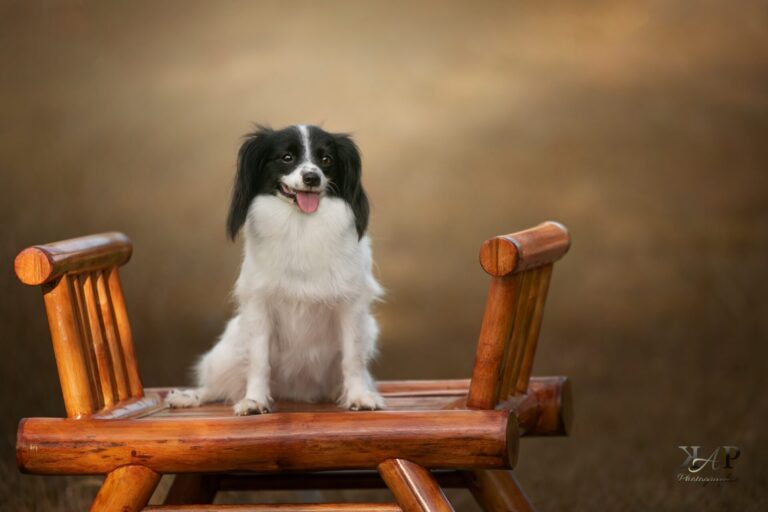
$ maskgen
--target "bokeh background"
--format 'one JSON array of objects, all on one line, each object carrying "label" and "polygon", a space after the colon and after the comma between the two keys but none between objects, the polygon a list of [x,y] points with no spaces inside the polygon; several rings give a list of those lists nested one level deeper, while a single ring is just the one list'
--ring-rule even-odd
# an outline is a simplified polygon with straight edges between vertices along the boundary
[{"label": "bokeh background", "polygon": [[[304,122],[353,133],[364,154],[364,181],[373,205],[371,228],[378,274],[389,295],[376,310],[382,326],[381,354],[373,370],[379,378],[468,377],[488,281],[476,262],[482,240],[554,218],[572,229],[574,248],[555,270],[534,373],[571,375],[576,393],[576,424],[571,438],[524,440],[517,473],[539,510],[766,510],[768,478],[768,348],[768,6],[764,1],[548,2],[4,2],[0,3],[0,350],[0,425],[1,429],[0,507],[10,510],[84,510],[99,485],[98,478],[45,478],[18,474],[13,455],[15,428],[20,417],[64,414],[39,291],[19,285],[12,272],[13,255],[28,245],[106,230],[122,230],[133,239],[136,253],[122,273],[144,381],[150,386],[188,382],[188,366],[216,339],[232,309],[229,292],[238,270],[241,247],[226,240],[224,222],[240,137],[257,122],[279,126]],[[678,483],[674,477],[684,457],[677,445],[740,445],[735,483],[704,486]],[[468,493],[451,492],[458,510],[475,510]],[[302,500],[308,495],[283,495],[279,499]]]}]

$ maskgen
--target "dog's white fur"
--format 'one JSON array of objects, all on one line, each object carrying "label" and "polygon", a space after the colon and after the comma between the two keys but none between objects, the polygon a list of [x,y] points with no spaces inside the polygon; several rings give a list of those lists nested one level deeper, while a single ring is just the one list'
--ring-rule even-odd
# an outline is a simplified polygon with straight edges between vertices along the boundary
[{"label": "dog's white fur", "polygon": [[[224,400],[234,404],[234,412],[239,415],[269,412],[274,399],[304,401],[337,400],[341,406],[351,409],[383,408],[384,402],[376,390],[367,366],[375,351],[378,327],[370,311],[371,305],[383,292],[373,275],[370,240],[367,235],[358,240],[352,209],[340,198],[322,196],[317,212],[307,215],[281,196],[259,195],[251,202],[244,230],[244,258],[234,291],[238,312],[229,322],[217,344],[202,357],[196,368],[198,389],[171,391],[165,400],[173,407],[189,407],[212,401]],[[307,160],[283,181],[295,188],[301,172],[315,165]]]}]

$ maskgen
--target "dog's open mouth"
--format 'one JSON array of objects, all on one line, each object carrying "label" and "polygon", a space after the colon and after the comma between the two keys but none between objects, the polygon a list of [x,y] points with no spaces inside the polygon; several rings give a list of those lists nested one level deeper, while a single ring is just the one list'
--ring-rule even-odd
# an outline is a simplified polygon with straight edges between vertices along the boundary
[{"label": "dog's open mouth", "polygon": [[314,213],[318,208],[320,200],[320,193],[318,192],[304,191],[290,188],[280,181],[278,191],[285,197],[294,201],[302,212],[307,213]]}]

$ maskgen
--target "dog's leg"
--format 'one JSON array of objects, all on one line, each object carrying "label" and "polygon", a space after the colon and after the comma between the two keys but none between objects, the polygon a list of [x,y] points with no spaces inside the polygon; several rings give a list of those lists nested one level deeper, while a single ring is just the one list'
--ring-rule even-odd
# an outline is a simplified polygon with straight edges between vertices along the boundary
[{"label": "dog's leg", "polygon": [[235,404],[234,411],[236,415],[262,414],[270,412],[272,401],[269,388],[270,374],[269,352],[270,348],[271,325],[266,304],[260,300],[253,300],[241,306],[241,346],[248,358],[248,364],[245,397]]},{"label": "dog's leg", "polygon": [[342,343],[342,363],[343,385],[342,394],[339,400],[340,405],[351,410],[371,410],[384,408],[384,400],[375,389],[374,382],[368,371],[367,364],[375,353],[375,346],[378,329],[375,321],[365,305],[355,303],[341,306],[340,317],[340,323]]}]

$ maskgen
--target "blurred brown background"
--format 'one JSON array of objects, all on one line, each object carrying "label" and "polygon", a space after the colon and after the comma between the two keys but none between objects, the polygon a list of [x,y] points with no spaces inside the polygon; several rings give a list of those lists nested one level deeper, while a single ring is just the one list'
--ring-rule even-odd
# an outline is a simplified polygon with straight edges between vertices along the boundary
[{"label": "blurred brown background", "polygon": [[[765,2],[497,2],[280,2],[269,3],[113,2],[3,2],[0,6],[0,263],[0,347],[2,452],[0,506],[12,510],[83,510],[98,486],[97,478],[45,478],[19,475],[13,457],[15,426],[20,417],[64,414],[39,291],[18,284],[11,270],[14,254],[25,246],[104,230],[122,230],[134,240],[135,254],[123,274],[144,380],[149,386],[187,382],[188,366],[214,341],[231,311],[229,292],[238,270],[240,248],[225,239],[224,222],[239,137],[257,121],[275,126],[306,122],[354,134],[364,153],[364,178],[373,206],[371,230],[380,279],[390,292],[377,311],[382,324],[381,355],[373,371],[380,378],[461,377],[469,375],[487,282],[476,260],[483,239],[555,218],[571,228],[573,251],[556,267],[535,373],[571,375],[575,384],[577,417],[571,438],[523,440],[518,475],[540,510],[766,510],[768,490],[767,306],[768,271],[768,8]],[[740,445],[735,483],[704,486],[678,483],[674,477],[684,457],[677,445]],[[467,494],[451,493],[460,510],[474,510]]]}]

